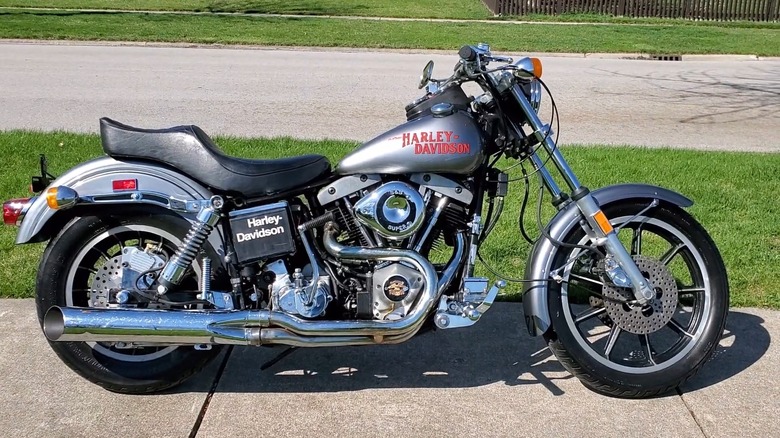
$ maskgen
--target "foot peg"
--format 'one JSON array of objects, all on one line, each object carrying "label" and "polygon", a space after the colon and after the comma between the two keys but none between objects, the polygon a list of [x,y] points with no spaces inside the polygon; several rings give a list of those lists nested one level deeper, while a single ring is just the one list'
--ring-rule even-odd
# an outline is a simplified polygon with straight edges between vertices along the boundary
[{"label": "foot peg", "polygon": [[434,320],[436,326],[441,329],[447,329],[467,327],[475,324],[490,307],[493,303],[499,291],[506,286],[506,282],[502,280],[496,281],[492,287],[488,290],[488,279],[484,278],[468,278],[464,280],[464,288],[462,294],[462,300],[456,301],[442,295]]}]

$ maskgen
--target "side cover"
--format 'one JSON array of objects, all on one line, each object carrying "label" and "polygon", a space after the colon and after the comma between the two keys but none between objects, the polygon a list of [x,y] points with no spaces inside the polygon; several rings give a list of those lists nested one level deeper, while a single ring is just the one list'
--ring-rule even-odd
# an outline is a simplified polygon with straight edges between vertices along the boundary
[{"label": "side cover", "polygon": [[[167,208],[166,199],[174,198],[183,202],[210,198],[212,194],[206,188],[184,175],[160,166],[136,161],[120,161],[107,157],[101,157],[81,164],[71,169],[51,183],[50,187],[63,185],[72,188],[82,197],[88,197],[104,195],[118,195],[115,203],[128,203],[152,204]],[[33,243],[45,240],[51,236],[44,236],[41,232],[45,225],[57,212],[48,207],[45,196],[39,196],[29,209],[20,226],[16,241],[17,244]],[[118,192],[113,189],[112,180],[125,180],[132,179],[136,180],[137,192],[146,194],[153,193],[159,196],[136,196],[131,192]],[[222,245],[219,233],[212,233],[212,245],[219,250]],[[67,213],[71,210],[63,210],[60,214]],[[110,209],[110,204],[103,207]],[[182,215],[189,220],[193,218]]]},{"label": "side cover", "polygon": [[[525,279],[546,279],[544,280],[525,283],[523,294],[523,306],[527,327],[532,337],[545,333],[551,326],[548,304],[549,275],[558,247],[547,239],[539,239],[532,249],[527,261],[525,275]],[[657,186],[638,184],[622,184],[601,188],[592,192],[598,204],[602,207],[615,202],[633,199],[657,199],[681,207],[690,207],[694,202],[678,193]],[[549,234],[556,240],[562,240],[574,227],[579,226],[581,214],[575,203],[571,203],[565,208],[557,213],[548,225]]]}]

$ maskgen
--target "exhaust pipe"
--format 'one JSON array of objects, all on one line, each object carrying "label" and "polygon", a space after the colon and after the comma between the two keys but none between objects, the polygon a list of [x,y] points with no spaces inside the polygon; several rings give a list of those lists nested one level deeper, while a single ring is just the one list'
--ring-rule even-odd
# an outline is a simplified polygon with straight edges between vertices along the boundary
[{"label": "exhaust pipe", "polygon": [[254,340],[250,337],[252,326],[257,327],[268,324],[267,311],[253,310],[231,311],[203,311],[185,310],[181,311],[55,307],[48,309],[43,321],[43,332],[50,341],[132,342],[182,344],[219,344],[252,345]]},{"label": "exhaust pipe", "polygon": [[52,307],[44,317],[43,330],[47,338],[52,341],[117,342],[193,345],[206,344],[256,345],[279,344],[302,346],[332,346],[382,344],[403,342],[416,334],[441,293],[450,283],[464,255],[464,239],[461,233],[457,235],[455,252],[440,280],[430,262],[416,252],[403,249],[346,247],[335,242],[336,228],[331,222],[325,225],[324,244],[327,252],[342,259],[403,261],[413,265],[422,272],[426,281],[417,303],[409,314],[401,319],[393,321],[380,320],[320,321],[305,320],[285,313],[265,310],[249,310],[229,311],[120,309]]}]

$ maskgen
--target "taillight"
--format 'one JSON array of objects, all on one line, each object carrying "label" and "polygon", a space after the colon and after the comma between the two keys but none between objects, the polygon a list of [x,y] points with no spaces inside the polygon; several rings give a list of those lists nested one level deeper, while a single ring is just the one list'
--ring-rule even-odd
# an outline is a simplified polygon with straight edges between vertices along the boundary
[{"label": "taillight", "polygon": [[31,198],[22,198],[9,200],[3,203],[3,220],[6,225],[19,225],[27,212],[28,209],[35,199],[35,197]]}]

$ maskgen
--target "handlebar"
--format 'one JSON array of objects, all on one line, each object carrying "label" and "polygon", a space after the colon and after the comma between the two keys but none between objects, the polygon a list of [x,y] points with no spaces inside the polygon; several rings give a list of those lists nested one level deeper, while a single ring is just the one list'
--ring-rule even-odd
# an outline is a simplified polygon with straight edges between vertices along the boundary
[{"label": "handlebar", "polygon": [[477,53],[472,46],[468,45],[464,45],[458,52],[460,57],[465,61],[472,62],[477,60]]}]

